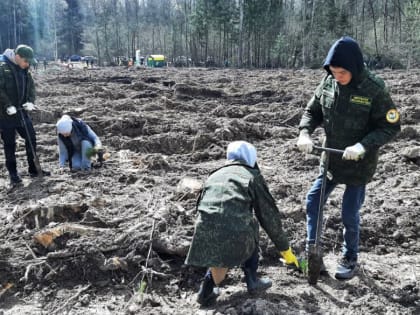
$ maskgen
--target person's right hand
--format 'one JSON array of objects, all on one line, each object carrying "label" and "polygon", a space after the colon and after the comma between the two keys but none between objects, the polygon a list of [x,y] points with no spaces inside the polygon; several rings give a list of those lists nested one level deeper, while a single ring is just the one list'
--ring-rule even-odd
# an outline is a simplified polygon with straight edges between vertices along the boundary
[{"label": "person's right hand", "polygon": [[302,130],[300,133],[299,138],[297,142],[297,146],[300,151],[305,153],[309,153],[312,152],[313,148],[313,143],[307,130]]},{"label": "person's right hand", "polygon": [[17,110],[15,106],[9,106],[6,111],[8,115],[13,115],[17,113]]}]

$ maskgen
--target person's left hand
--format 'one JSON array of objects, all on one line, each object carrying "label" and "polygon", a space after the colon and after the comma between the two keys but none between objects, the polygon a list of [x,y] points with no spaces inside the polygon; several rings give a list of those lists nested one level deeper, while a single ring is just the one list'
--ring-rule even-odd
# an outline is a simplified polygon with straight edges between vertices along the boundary
[{"label": "person's left hand", "polygon": [[280,254],[283,258],[286,264],[289,265],[295,265],[299,270],[300,266],[297,257],[293,254],[292,249],[289,247],[287,250],[283,251],[280,252]]},{"label": "person's left hand", "polygon": [[30,111],[34,110],[36,108],[34,104],[31,102],[27,102],[22,105],[22,106],[25,110]]},{"label": "person's left hand", "polygon": [[362,144],[358,143],[352,146],[346,147],[342,157],[342,159],[347,160],[352,160],[357,161],[362,158],[364,154],[366,151]]}]

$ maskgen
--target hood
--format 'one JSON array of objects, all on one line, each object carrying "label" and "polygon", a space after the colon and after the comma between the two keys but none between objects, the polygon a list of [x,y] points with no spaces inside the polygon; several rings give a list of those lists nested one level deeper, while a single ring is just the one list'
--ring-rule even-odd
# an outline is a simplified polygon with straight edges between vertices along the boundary
[{"label": "hood", "polygon": [[3,54],[6,58],[14,64],[16,64],[15,57],[15,53],[13,49],[6,49]]},{"label": "hood", "polygon": [[353,78],[357,80],[361,74],[364,68],[364,64],[363,57],[361,50],[357,42],[353,39],[351,37],[345,36],[336,41],[332,46],[329,51],[325,61],[323,65],[325,70],[330,74],[329,66],[341,67],[351,72]]},{"label": "hood", "polygon": [[257,155],[255,147],[251,144],[245,141],[234,141],[229,144],[227,150],[227,159],[229,160],[236,161],[240,160],[246,162],[247,166],[254,167],[257,159]]}]

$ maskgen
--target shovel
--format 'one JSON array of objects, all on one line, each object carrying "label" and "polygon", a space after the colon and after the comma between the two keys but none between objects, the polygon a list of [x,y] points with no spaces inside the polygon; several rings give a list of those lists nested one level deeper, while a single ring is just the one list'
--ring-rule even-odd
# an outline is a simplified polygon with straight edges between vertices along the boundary
[{"label": "shovel", "polygon": [[318,217],[317,218],[317,227],[315,239],[315,244],[310,244],[308,250],[308,258],[307,267],[308,279],[308,283],[312,285],[316,285],[320,274],[322,262],[322,251],[320,243],[322,231],[323,215],[323,203],[325,195],[328,168],[329,164],[329,157],[330,153],[341,154],[345,151],[341,150],[317,146],[313,148],[321,151],[325,151],[326,155],[323,172],[322,182],[320,196]]},{"label": "shovel", "polygon": [[23,110],[19,108],[18,111],[20,115],[21,120],[25,130],[26,136],[26,140],[28,141],[33,157],[34,164],[37,171],[37,176],[38,178],[42,178],[43,176],[43,172],[38,158],[36,154],[34,146],[30,138],[30,134],[27,126],[23,112]]}]

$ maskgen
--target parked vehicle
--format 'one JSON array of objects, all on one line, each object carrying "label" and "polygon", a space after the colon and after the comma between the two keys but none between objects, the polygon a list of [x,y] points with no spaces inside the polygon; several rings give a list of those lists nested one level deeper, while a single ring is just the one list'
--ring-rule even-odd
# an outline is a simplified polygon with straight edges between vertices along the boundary
[{"label": "parked vehicle", "polygon": [[86,61],[90,62],[92,61],[96,61],[97,58],[93,56],[83,56],[81,59],[81,61],[85,61],[86,63]]},{"label": "parked vehicle", "polygon": [[166,60],[164,55],[149,55],[147,58],[147,66],[152,67],[161,67],[166,66]]},{"label": "parked vehicle", "polygon": [[69,59],[70,59],[71,62],[75,62],[83,60],[81,59],[83,58],[79,55],[71,55]]}]

